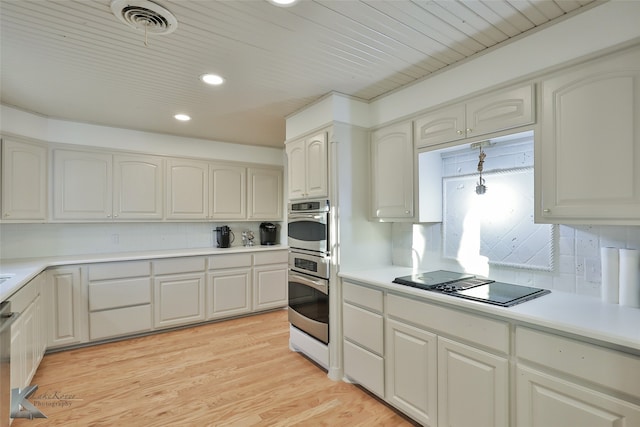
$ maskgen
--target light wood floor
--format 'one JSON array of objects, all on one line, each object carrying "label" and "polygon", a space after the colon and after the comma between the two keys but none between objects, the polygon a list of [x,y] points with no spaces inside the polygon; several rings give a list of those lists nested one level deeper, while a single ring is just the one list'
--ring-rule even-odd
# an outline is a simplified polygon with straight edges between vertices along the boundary
[{"label": "light wood floor", "polygon": [[13,427],[60,426],[235,426],[409,426],[414,424],[358,387],[350,384],[331,381],[323,370],[306,358],[288,349],[288,325],[285,309],[274,312],[112,343],[46,355],[33,381],[39,388],[29,400],[49,418],[36,420],[14,419]]}]

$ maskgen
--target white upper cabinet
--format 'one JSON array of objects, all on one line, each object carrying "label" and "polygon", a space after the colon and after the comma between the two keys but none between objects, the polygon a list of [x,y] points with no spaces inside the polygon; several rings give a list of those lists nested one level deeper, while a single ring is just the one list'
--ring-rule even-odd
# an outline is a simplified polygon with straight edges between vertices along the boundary
[{"label": "white upper cabinet", "polygon": [[163,213],[163,176],[162,159],[154,156],[134,155],[114,155],[114,184],[113,188],[114,218],[119,219],[145,219],[154,220],[162,219]]},{"label": "white upper cabinet", "polygon": [[426,147],[487,134],[530,124],[535,122],[534,94],[535,86],[529,84],[521,87],[504,89],[471,99],[465,103],[456,104],[427,114],[415,120],[415,141],[418,148]]},{"label": "white upper cabinet", "polygon": [[288,160],[289,200],[311,198],[320,198],[328,196],[328,158],[327,135],[325,131],[306,139],[293,142],[287,144],[286,149]]},{"label": "white upper cabinet", "polygon": [[45,220],[47,216],[47,147],[43,145],[22,142],[11,139],[3,138],[2,143],[2,220]]},{"label": "white upper cabinet", "polygon": [[212,163],[209,168],[210,184],[210,199],[209,213],[208,217],[211,219],[246,219],[246,168],[244,167],[221,163]]},{"label": "white upper cabinet", "polygon": [[446,107],[427,114],[415,120],[415,140],[418,147],[423,147],[437,145],[443,143],[464,139],[466,137],[465,104],[458,104],[450,107]]},{"label": "white upper cabinet", "polygon": [[53,218],[59,220],[102,220],[111,219],[113,215],[112,202],[112,187],[113,155],[87,151],[54,150],[53,156],[54,160],[53,172],[54,176],[53,189]]},{"label": "white upper cabinet", "polygon": [[536,203],[536,221],[554,223],[640,224],[640,49],[636,49],[592,61],[557,73],[542,81],[543,105],[541,123],[541,137],[536,140],[536,154],[535,167],[538,203]]},{"label": "white upper cabinet", "polygon": [[54,150],[53,216],[55,220],[107,220],[162,219],[162,159],[153,156],[135,155],[113,155],[105,153],[86,151]]},{"label": "white upper cabinet", "polygon": [[379,219],[394,219],[405,220],[414,218],[414,165],[415,161],[411,121],[389,126],[371,133],[371,217]]},{"label": "white upper cabinet", "polygon": [[166,219],[207,219],[209,206],[209,163],[206,162],[175,158],[167,159],[166,180],[167,185],[166,210]]},{"label": "white upper cabinet", "polygon": [[247,218],[251,220],[282,220],[283,210],[283,173],[281,169],[262,168],[250,167],[248,170],[248,201]]}]

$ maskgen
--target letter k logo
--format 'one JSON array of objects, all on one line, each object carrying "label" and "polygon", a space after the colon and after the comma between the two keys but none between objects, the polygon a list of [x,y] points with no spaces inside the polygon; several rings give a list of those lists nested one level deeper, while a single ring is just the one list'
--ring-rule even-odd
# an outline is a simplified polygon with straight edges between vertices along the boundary
[{"label": "letter k logo", "polygon": [[30,419],[39,418],[47,418],[41,411],[31,404],[27,399],[37,390],[38,386],[36,385],[32,385],[21,390],[17,388],[12,389],[11,404],[11,412],[10,414],[11,418],[26,418]]}]

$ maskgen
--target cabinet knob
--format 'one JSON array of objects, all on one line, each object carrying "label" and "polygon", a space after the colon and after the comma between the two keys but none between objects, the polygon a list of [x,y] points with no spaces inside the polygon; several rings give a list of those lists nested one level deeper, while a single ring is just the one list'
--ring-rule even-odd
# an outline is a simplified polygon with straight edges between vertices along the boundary
[{"label": "cabinet knob", "polygon": [[456,133],[459,135],[461,135],[465,132],[461,130],[457,130]]},{"label": "cabinet knob", "polygon": [[472,131],[472,129],[471,128],[467,128],[466,131],[467,133],[471,133]]},{"label": "cabinet knob", "polygon": [[407,214],[410,214],[410,212],[411,211],[407,210],[406,209],[405,214],[409,215]]},{"label": "cabinet knob", "polygon": [[549,213],[552,211],[549,209],[543,209],[543,213]]}]

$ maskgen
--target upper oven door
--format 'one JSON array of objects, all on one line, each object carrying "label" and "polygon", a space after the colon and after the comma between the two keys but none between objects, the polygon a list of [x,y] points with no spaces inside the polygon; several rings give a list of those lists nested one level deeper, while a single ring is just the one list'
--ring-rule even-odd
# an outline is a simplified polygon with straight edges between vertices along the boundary
[{"label": "upper oven door", "polygon": [[288,217],[288,244],[290,248],[297,249],[302,249],[317,252],[327,253],[329,248],[329,240],[328,213],[291,213]]}]

